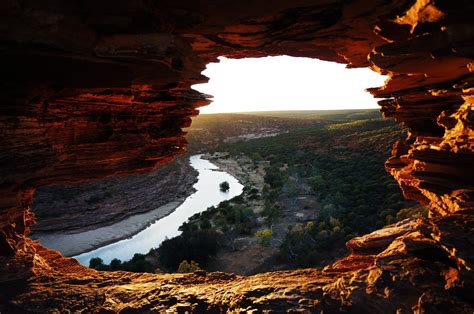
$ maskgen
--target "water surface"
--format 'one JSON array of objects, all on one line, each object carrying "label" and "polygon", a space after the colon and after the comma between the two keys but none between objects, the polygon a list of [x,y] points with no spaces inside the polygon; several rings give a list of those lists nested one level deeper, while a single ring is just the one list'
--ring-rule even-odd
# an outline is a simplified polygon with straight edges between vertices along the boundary
[{"label": "water surface", "polygon": [[[194,186],[196,192],[191,195],[173,212],[169,215],[157,221],[142,231],[128,239],[122,240],[99,248],[90,252],[84,253],[74,257],[81,263],[88,266],[90,259],[96,257],[100,257],[105,263],[109,263],[112,259],[117,258],[123,261],[130,260],[136,252],[144,254],[148,253],[150,249],[158,247],[165,238],[171,238],[177,236],[182,232],[177,229],[192,216],[197,213],[205,211],[208,207],[217,205],[224,200],[228,200],[242,193],[243,187],[238,180],[228,173],[223,171],[219,171],[218,167],[207,160],[201,159],[201,155],[192,155],[190,159],[191,166],[199,172],[198,176],[198,180]],[[219,184],[224,181],[228,181],[230,188],[228,192],[222,192],[219,188]]]}]

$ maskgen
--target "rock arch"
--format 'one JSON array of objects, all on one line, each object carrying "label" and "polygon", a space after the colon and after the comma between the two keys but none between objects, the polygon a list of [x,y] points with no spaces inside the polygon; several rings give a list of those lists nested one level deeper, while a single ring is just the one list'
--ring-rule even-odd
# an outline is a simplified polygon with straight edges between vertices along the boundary
[{"label": "rock arch", "polygon": [[[473,4],[469,1],[422,0],[378,1],[307,1],[249,1],[101,1],[7,0],[2,3],[0,13],[0,59],[3,77],[0,87],[1,172],[0,193],[0,310],[22,311],[29,310],[146,311],[171,309],[176,311],[294,309],[358,312],[415,311],[472,312],[473,218],[474,168],[473,95]],[[192,90],[190,85],[207,80],[200,73],[208,63],[220,56],[239,58],[281,54],[309,57],[344,63],[351,67],[368,67],[391,76],[384,86],[369,90],[376,96],[386,98],[379,102],[384,115],[398,120],[409,128],[408,140],[396,144],[386,167],[399,183],[406,197],[431,205],[430,219],[410,221],[349,241],[352,254],[323,270],[306,270],[271,273],[248,277],[217,273],[184,275],[159,275],[94,272],[28,239],[28,230],[34,219],[29,209],[36,187],[57,183],[93,180],[109,176],[148,171],[168,161],[183,151],[186,144],[182,130],[198,112],[196,108],[208,103],[206,96]]]}]

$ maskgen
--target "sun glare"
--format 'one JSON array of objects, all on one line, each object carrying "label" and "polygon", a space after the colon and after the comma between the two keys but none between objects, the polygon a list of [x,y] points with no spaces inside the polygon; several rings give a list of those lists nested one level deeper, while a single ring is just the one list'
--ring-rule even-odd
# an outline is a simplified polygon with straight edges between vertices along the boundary
[{"label": "sun glare", "polygon": [[203,74],[210,78],[208,84],[197,84],[192,87],[201,92],[214,96],[213,101],[209,106],[201,108],[201,113],[246,112],[253,111],[307,110],[359,109],[378,108],[377,101],[372,95],[365,91],[366,88],[381,86],[387,77],[374,72],[368,68],[354,69],[347,69],[345,65],[308,58],[300,58],[285,56],[272,57],[239,59],[231,59],[220,57],[220,63],[209,63]]}]

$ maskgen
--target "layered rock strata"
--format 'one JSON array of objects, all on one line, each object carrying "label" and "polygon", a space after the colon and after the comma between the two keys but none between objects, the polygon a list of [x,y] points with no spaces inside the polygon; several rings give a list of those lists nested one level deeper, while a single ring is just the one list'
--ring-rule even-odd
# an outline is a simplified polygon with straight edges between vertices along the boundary
[{"label": "layered rock strata", "polygon": [[[102,1],[6,0],[0,6],[0,61],[4,79],[0,84],[1,179],[0,186],[0,308],[19,312],[56,310],[115,311],[193,310],[294,309],[359,312],[413,311],[472,313],[473,260],[472,223],[474,185],[473,79],[474,5],[471,1],[433,1],[429,0],[373,1],[271,1],[238,2],[234,1]],[[346,64],[350,67],[369,67],[390,77],[383,87],[370,89],[375,96],[385,98],[380,104],[385,115],[397,119],[409,128],[408,140],[394,144],[393,156],[385,163],[407,196],[431,207],[430,221],[412,221],[348,242],[353,254],[324,270],[292,271],[241,277],[226,274],[160,275],[95,272],[40,246],[26,237],[34,220],[30,210],[33,193],[40,186],[70,182],[83,182],[111,176],[150,171],[183,151],[186,144],[182,128],[188,126],[198,107],[208,103],[207,97],[191,89],[192,84],[207,81],[199,72],[219,56],[254,57],[281,54],[317,58]]]},{"label": "layered rock strata", "polygon": [[110,225],[136,214],[143,213],[172,202],[184,199],[194,192],[193,186],[197,180],[198,172],[190,165],[188,156],[179,156],[174,162],[166,164],[151,172],[144,174],[109,178],[98,181],[81,184],[50,186],[37,190],[34,199],[33,209],[36,216],[42,217],[31,227],[33,233],[66,232],[72,232],[92,230],[100,226]]}]

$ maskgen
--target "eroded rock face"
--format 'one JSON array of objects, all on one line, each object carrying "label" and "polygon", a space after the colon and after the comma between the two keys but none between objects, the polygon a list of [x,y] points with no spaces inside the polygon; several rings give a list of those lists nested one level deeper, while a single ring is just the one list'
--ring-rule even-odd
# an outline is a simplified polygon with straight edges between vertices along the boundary
[{"label": "eroded rock face", "polygon": [[[86,309],[96,312],[163,312],[167,310],[174,312],[205,312],[282,310],[339,313],[365,313],[369,310],[378,313],[408,313],[414,311],[422,313],[469,313],[472,309],[470,295],[473,287],[461,278],[466,276],[447,252],[439,246],[438,233],[445,233],[445,242],[458,241],[460,234],[454,230],[440,230],[438,225],[451,225],[455,223],[470,223],[463,231],[472,232],[472,214],[458,212],[450,216],[447,222],[445,217],[438,219],[434,223],[420,220],[407,220],[368,235],[349,241],[348,246],[354,251],[349,256],[322,270],[310,269],[267,273],[246,277],[223,273],[208,273],[201,271],[190,274],[155,275],[151,274],[132,274],[124,272],[98,272],[81,266],[74,260],[65,258],[32,242],[36,252],[36,258],[49,267],[36,267],[35,277],[27,282],[27,290],[11,298],[9,310],[33,309],[38,312],[55,311],[78,311]],[[465,257],[472,264],[473,255]]]},{"label": "eroded rock face", "polygon": [[[474,184],[473,75],[474,4],[469,1],[281,1],[255,1],[243,3],[234,1],[45,1],[2,1],[0,13],[0,59],[4,79],[0,84],[1,175],[0,190],[0,301],[5,309],[22,311],[75,309],[102,310],[182,310],[301,309],[358,312],[416,311],[421,312],[472,312],[473,262],[472,224]],[[391,77],[384,86],[370,90],[375,96],[386,98],[380,102],[384,114],[403,123],[410,128],[408,140],[394,144],[393,156],[385,164],[408,197],[431,206],[430,221],[412,221],[348,242],[353,254],[323,270],[302,270],[241,277],[225,274],[159,275],[134,275],[126,273],[97,273],[40,246],[26,238],[34,219],[29,210],[36,187],[58,183],[88,181],[110,176],[149,171],[183,151],[185,144],[183,127],[188,126],[198,107],[209,103],[205,96],[190,89],[191,84],[207,81],[199,72],[218,56],[253,57],[280,54],[310,57],[345,63],[352,67],[369,67]]]}]

